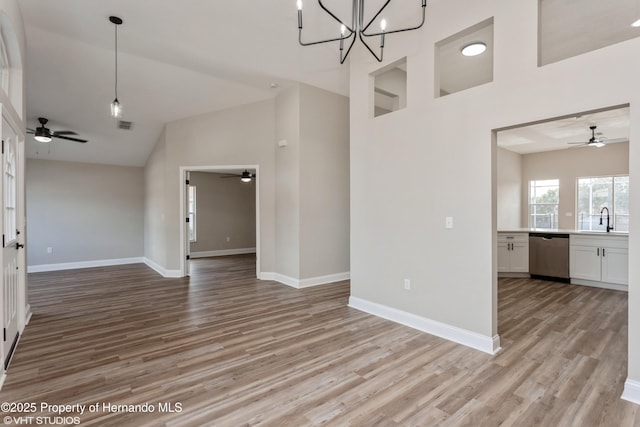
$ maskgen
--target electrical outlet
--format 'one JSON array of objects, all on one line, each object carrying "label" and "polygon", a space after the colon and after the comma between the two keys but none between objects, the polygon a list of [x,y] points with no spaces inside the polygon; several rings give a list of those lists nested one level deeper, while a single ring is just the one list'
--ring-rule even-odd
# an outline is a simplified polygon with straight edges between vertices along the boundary
[{"label": "electrical outlet", "polygon": [[411,283],[410,279],[404,279],[404,289],[407,290],[411,290]]},{"label": "electrical outlet", "polygon": [[47,247],[47,252],[48,254],[52,254],[52,247]]},{"label": "electrical outlet", "polygon": [[226,242],[230,242],[231,238],[230,237],[226,237]]}]

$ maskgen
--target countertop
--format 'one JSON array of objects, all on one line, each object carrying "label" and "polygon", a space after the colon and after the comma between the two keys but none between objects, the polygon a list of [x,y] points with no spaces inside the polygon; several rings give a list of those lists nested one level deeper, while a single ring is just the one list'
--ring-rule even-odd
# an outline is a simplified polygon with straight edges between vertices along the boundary
[{"label": "countertop", "polygon": [[610,231],[611,232],[597,231],[590,231],[571,229],[552,229],[530,228],[510,228],[506,229],[499,229],[498,232],[501,233],[537,233],[560,234],[588,235],[619,237],[628,237],[630,233],[626,232]]}]

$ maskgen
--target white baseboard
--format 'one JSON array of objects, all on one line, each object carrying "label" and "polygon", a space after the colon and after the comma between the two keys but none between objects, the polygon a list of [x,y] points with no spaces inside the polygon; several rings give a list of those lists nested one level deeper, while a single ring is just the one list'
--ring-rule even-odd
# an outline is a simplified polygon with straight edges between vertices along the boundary
[{"label": "white baseboard", "polygon": [[151,260],[145,257],[142,261],[144,263],[162,276],[166,278],[179,278],[183,277],[179,269],[174,270],[170,270],[163,267]]},{"label": "white baseboard", "polygon": [[28,325],[32,316],[33,313],[32,312],[30,304],[27,304],[26,308],[25,325]]},{"label": "white baseboard", "polygon": [[256,248],[255,247],[251,248],[243,248],[220,250],[191,252],[190,255],[191,259],[196,258],[212,257],[234,255],[247,254],[256,253]]},{"label": "white baseboard", "polygon": [[132,258],[110,259],[64,263],[37,265],[27,266],[27,272],[30,273],[57,271],[74,269],[85,268],[89,268],[109,266],[122,265],[140,263],[144,263],[144,258],[140,257],[134,257]]},{"label": "white baseboard", "polygon": [[572,278],[570,281],[571,284],[575,284],[580,285],[596,287],[613,290],[628,292],[628,286],[626,285],[615,284],[603,282]]},{"label": "white baseboard", "polygon": [[349,306],[368,313],[445,339],[494,355],[500,350],[500,339],[498,335],[492,337],[483,335],[407,312],[352,296],[349,298]]},{"label": "white baseboard", "polygon": [[278,273],[268,272],[264,272],[260,274],[260,280],[271,280],[299,289],[331,283],[345,280],[349,280],[350,276],[349,272],[338,273],[334,274],[304,279],[298,279]]},{"label": "white baseboard", "polygon": [[640,382],[628,378],[625,382],[624,390],[621,397],[622,399],[636,404],[640,404]]}]

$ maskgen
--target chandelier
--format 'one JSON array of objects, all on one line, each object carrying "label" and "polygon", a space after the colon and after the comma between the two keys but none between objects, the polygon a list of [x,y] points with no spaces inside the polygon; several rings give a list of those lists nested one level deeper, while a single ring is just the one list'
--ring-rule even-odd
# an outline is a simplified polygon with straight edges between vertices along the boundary
[{"label": "chandelier", "polygon": [[[340,63],[343,64],[358,37],[364,45],[375,58],[378,62],[382,62],[385,39],[385,35],[419,29],[423,26],[425,19],[426,0],[421,0],[422,16],[420,24],[413,27],[387,31],[387,21],[381,18],[380,25],[380,30],[377,32],[367,32],[376,19],[380,16],[391,0],[386,0],[380,9],[374,14],[372,19],[365,23],[364,18],[364,0],[352,0],[352,14],[350,26],[348,25],[324,5],[322,0],[318,0],[318,5],[332,18],[340,24],[340,36],[333,38],[305,43],[302,39],[302,31],[303,27],[302,18],[302,0],[297,0],[298,18],[299,40],[300,45],[307,46],[332,42],[339,42],[340,56]],[[371,48],[365,39],[380,36],[379,55]],[[349,45],[345,52],[345,44]]]}]

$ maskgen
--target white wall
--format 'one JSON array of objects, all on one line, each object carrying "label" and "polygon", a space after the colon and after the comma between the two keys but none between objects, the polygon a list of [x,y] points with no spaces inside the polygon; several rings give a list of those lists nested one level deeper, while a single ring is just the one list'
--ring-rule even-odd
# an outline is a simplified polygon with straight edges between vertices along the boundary
[{"label": "white wall", "polygon": [[300,278],[300,115],[300,86],[296,85],[280,94],[276,100],[276,141],[287,141],[286,147],[277,148],[275,155],[276,168],[275,175],[276,192],[275,197],[275,230],[276,272],[287,277]]},{"label": "white wall", "polygon": [[588,147],[528,154],[522,156],[522,214],[521,223],[523,227],[528,227],[528,184],[530,180],[555,179],[560,179],[559,200],[558,228],[571,229],[577,228],[576,197],[577,181],[578,177],[597,176],[624,175],[629,174],[629,143],[615,143],[599,148]]},{"label": "white wall", "polygon": [[277,272],[295,281],[339,274],[349,275],[349,99],[311,86],[301,84],[291,88],[277,98],[276,131],[278,140],[287,140],[287,146],[276,150],[276,232]]},{"label": "white wall", "polygon": [[228,178],[228,175],[219,173],[197,172],[190,172],[190,184],[196,188],[196,241],[190,244],[191,255],[213,252],[256,248],[256,217],[255,194],[255,179],[247,183],[243,182],[238,178]]},{"label": "white wall", "polygon": [[274,236],[274,211],[275,190],[274,183],[275,165],[274,152],[276,143],[275,134],[275,104],[273,99],[243,106],[175,121],[166,125],[166,148],[163,157],[151,159],[147,164],[147,168],[153,168],[157,162],[165,161],[164,221],[163,226],[166,260],[162,266],[165,270],[175,273],[180,270],[180,229],[183,225],[180,210],[180,187],[183,183],[180,174],[180,167],[240,165],[259,165],[257,186],[260,214],[260,235],[259,239],[261,268],[265,271],[274,271],[275,265]]},{"label": "white wall", "polygon": [[[27,219],[29,231],[27,238],[27,264],[31,268],[46,265],[143,257],[144,205],[144,189],[143,168],[91,164],[33,159],[28,159],[26,169]],[[49,246],[53,253],[46,253]]]},{"label": "white wall", "polygon": [[[496,230],[495,177],[497,164],[492,130],[627,103],[631,104],[631,143],[629,148],[631,188],[640,188],[640,144],[633,143],[640,133],[640,91],[634,90],[640,70],[640,42],[638,38],[539,68],[537,64],[537,1],[483,0],[473,1],[451,0],[431,3],[427,11],[427,24],[422,30],[388,36],[385,52],[389,62],[408,55],[408,105],[406,109],[373,119],[371,109],[372,83],[370,74],[381,66],[362,47],[352,52],[350,83],[351,105],[351,259],[352,297],[383,305],[421,319],[433,320],[466,331],[495,347],[497,343],[495,235]],[[494,82],[439,98],[435,95],[434,44],[461,30],[494,16]],[[640,379],[640,265],[630,263],[630,350],[629,378]],[[629,259],[640,258],[639,222],[631,223]],[[630,210],[640,212],[640,193],[633,193]],[[444,229],[445,216],[453,217],[454,229]],[[412,279],[412,291],[403,290],[404,278]]]},{"label": "white wall", "polygon": [[144,247],[144,254],[148,261],[154,265],[164,268],[167,254],[165,210],[166,198],[165,191],[167,178],[166,173],[166,131],[163,131],[160,137],[146,163],[144,176],[145,194]]},{"label": "white wall", "polygon": [[518,228],[522,227],[521,217],[523,193],[525,200],[527,194],[522,192],[522,157],[520,154],[498,147],[496,160],[497,164],[497,183],[496,187],[497,197],[497,229],[501,229]]},{"label": "white wall", "polygon": [[306,85],[300,85],[300,159],[299,163],[300,183],[300,278],[303,279],[341,273],[348,273],[350,268],[349,261],[349,102],[348,98]]},{"label": "white wall", "polygon": [[[147,195],[146,219],[154,219],[156,226],[147,228],[145,254],[159,266],[158,270],[169,275],[178,274],[180,266],[180,228],[183,224],[180,217],[180,170],[201,167],[215,168],[233,165],[258,165],[257,183],[259,219],[259,240],[260,270],[266,277],[279,278],[287,284],[298,286],[320,283],[316,278],[349,277],[349,201],[348,160],[349,119],[348,98],[306,85],[297,85],[281,92],[275,100],[261,102],[172,122],[166,126],[166,138],[160,140],[146,166],[147,192],[153,191],[154,195]],[[278,148],[279,140],[287,140],[287,147]],[[163,185],[160,178],[163,173],[165,178]]]}]

